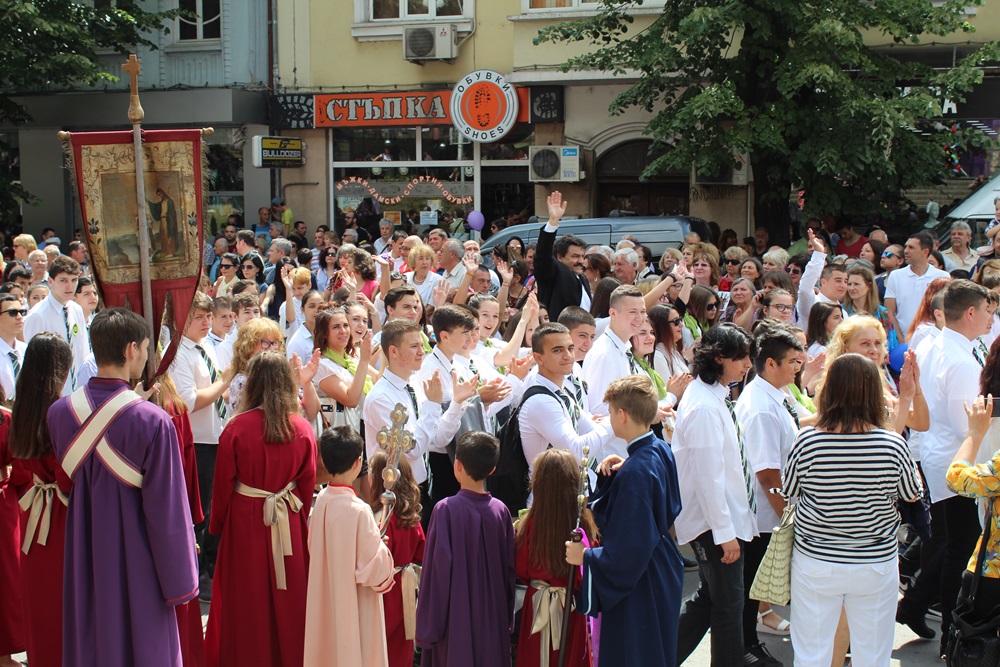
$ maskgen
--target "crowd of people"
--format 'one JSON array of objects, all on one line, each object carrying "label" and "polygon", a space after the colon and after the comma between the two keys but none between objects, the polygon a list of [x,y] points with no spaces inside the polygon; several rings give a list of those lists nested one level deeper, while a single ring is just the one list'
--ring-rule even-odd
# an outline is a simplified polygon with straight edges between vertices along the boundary
[{"label": "crowd of people", "polygon": [[[0,290],[0,435],[0,568],[8,594],[0,598],[0,667],[25,650],[32,667],[92,665],[267,665],[509,666],[594,665],[681,665],[711,630],[712,665],[779,665],[760,635],[790,636],[797,666],[820,667],[888,665],[897,621],[928,641],[936,636],[927,615],[939,609],[942,647],[981,526],[975,497],[1000,497],[1000,438],[990,425],[991,395],[1000,395],[1000,260],[972,249],[969,227],[956,222],[947,251],[923,228],[898,245],[877,228],[866,235],[811,219],[791,248],[771,246],[763,229],[741,246],[731,232],[704,239],[694,232],[656,261],[634,238],[596,247],[558,229],[568,204],[554,191],[536,245],[513,238],[484,261],[478,242],[436,227],[421,234],[385,221],[364,230],[345,208],[342,234],[296,221],[278,197],[249,229],[237,215],[206,243],[204,273],[185,322],[164,321],[155,336],[132,311],[101,308],[84,243],[16,236]],[[796,508],[789,619],[749,594],[775,528],[789,503]],[[990,557],[981,591],[1000,587],[1000,566]],[[173,354],[165,373],[149,378],[147,359]],[[683,571],[698,571],[698,590],[682,601]],[[396,498],[386,522],[375,521],[387,488]],[[199,602],[210,604],[205,632]]]}]

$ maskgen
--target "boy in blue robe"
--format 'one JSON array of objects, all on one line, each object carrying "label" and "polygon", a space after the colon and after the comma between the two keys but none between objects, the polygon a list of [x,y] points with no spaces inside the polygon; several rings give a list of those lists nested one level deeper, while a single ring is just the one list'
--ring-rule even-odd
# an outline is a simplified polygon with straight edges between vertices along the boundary
[{"label": "boy in blue robe", "polygon": [[594,507],[602,528],[602,546],[588,549],[575,542],[566,542],[567,562],[572,565],[583,565],[583,572],[577,610],[592,616],[601,615],[599,667],[652,665],[674,667],[677,655],[677,633],[684,572],[682,558],[668,531],[682,508],[675,461],[667,445],[652,434],[649,426],[656,417],[658,393],[647,375],[631,375],[613,382],[607,390],[604,399],[609,405],[610,421],[616,436],[628,442],[628,459],[623,461],[617,456],[608,457],[601,464],[601,473],[616,472],[603,500]]}]

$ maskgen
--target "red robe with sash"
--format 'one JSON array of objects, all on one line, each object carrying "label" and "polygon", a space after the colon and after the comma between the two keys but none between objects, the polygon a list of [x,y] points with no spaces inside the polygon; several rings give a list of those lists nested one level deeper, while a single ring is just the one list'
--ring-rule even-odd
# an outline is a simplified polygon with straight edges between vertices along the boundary
[{"label": "red robe with sash", "polygon": [[[20,566],[25,596],[25,638],[28,657],[33,667],[62,667],[62,659],[64,544],[67,508],[54,493],[50,505],[50,526],[45,546],[38,543],[42,528],[38,525],[30,541],[29,553],[20,555]],[[13,459],[10,483],[21,498],[35,485],[35,475],[42,484],[57,483],[64,494],[69,492],[71,483],[62,471],[55,456],[51,453],[35,459]],[[22,544],[26,538],[29,511],[21,511],[20,523]]]},{"label": "red robe with sash", "polygon": [[[95,377],[79,393],[60,399],[49,409],[47,420],[57,458],[72,471],[73,487],[66,521],[66,559],[64,588],[63,667],[182,667],[175,607],[197,597],[198,573],[195,544],[176,430],[167,413],[149,401],[137,400],[117,414],[103,433],[107,448],[85,449],[90,443],[76,438],[93,420],[80,424],[73,401],[83,401],[96,416],[104,404],[131,394],[125,381]],[[82,453],[82,458],[76,468],[68,463]]]},{"label": "red robe with sash", "polygon": [[23,586],[19,560],[21,552],[20,510],[18,506],[18,496],[7,478],[7,470],[11,460],[7,441],[11,416],[8,410],[0,408],[0,579],[4,586],[4,593],[0,598],[0,657],[25,651],[23,620],[24,606]]},{"label": "red robe with sash", "polygon": [[[414,658],[414,639],[407,640],[405,632],[402,583],[401,583],[402,571],[394,574],[395,586],[383,595],[383,600],[389,667],[412,667]],[[422,564],[424,548],[426,541],[423,529],[419,521],[414,527],[400,529],[397,516],[394,512],[391,516],[386,532],[387,544],[391,552],[396,569],[412,563]]]},{"label": "red robe with sash", "polygon": [[[200,524],[204,519],[203,510],[201,505],[193,438],[188,411],[177,413],[172,405],[168,405],[168,412],[177,432],[188,500],[193,524]],[[206,667],[203,628],[200,601],[196,598],[176,607],[180,644],[184,667]]]},{"label": "red robe with sash", "polygon": [[[314,432],[310,423],[295,414],[291,419],[294,432],[290,441],[283,443],[264,442],[265,423],[262,409],[254,409],[238,415],[229,422],[220,437],[216,462],[209,531],[221,536],[213,584],[213,594],[205,639],[208,664],[213,667],[235,665],[301,666],[303,662],[308,567],[307,524],[316,476],[316,449]],[[292,482],[296,484],[291,493],[303,504],[299,512],[287,510],[292,555],[282,557],[286,586],[284,590],[278,588],[272,545],[272,528],[264,523],[265,499],[245,496],[235,490],[238,482],[246,486],[271,493],[280,492]]]}]

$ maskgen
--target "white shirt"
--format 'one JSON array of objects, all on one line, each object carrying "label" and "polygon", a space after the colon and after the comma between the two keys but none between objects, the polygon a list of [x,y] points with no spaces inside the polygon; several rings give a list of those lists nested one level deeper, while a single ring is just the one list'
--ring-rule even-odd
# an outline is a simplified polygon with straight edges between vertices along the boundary
[{"label": "white shirt", "polygon": [[[169,371],[178,393],[188,407],[194,443],[203,444],[217,444],[225,423],[219,415],[214,401],[195,412],[196,392],[210,386],[212,382],[208,366],[197,349],[194,341],[183,335]],[[208,358],[215,364],[218,373],[222,372],[217,360],[214,348],[204,340],[200,345]]]},{"label": "white shirt", "polygon": [[895,299],[896,307],[895,317],[902,331],[907,332],[929,284],[936,278],[948,278],[949,274],[944,271],[928,265],[924,274],[919,276],[908,266],[892,271],[886,280],[885,300]]},{"label": "white shirt", "polygon": [[[503,400],[485,405],[480,404],[483,408],[487,428],[492,430],[492,421],[500,412],[520,399],[523,387],[522,383],[515,375],[501,375],[491,363],[482,363],[482,359],[478,355],[474,359],[458,354],[453,357],[453,367],[458,375],[460,381],[470,378],[473,374],[478,374],[480,383],[488,383],[500,377],[507,384],[511,386],[511,392]],[[475,372],[471,369],[474,364]]]},{"label": "white shirt", "polygon": [[926,322],[917,326],[917,327],[908,343],[909,349],[917,350],[919,345],[927,338],[935,338],[941,333],[934,322]]},{"label": "white shirt", "polygon": [[0,338],[0,383],[7,401],[10,402],[15,398],[16,380],[14,373],[13,363],[9,355],[13,351],[18,359],[19,367],[23,367],[24,356],[27,346],[25,342],[15,339],[13,348]]},{"label": "white shirt", "polygon": [[234,344],[237,337],[238,328],[234,325],[226,337],[216,348],[215,353],[216,351],[217,368],[221,371],[226,369],[231,363],[234,353]]},{"label": "white shirt", "polygon": [[72,382],[90,351],[89,335],[83,310],[76,302],[68,301],[65,305],[67,311],[70,330],[67,334],[67,326],[62,304],[50,293],[47,297],[33,306],[24,319],[23,330],[25,342],[29,342],[37,333],[48,332],[53,333],[67,341],[70,345],[73,355],[73,372],[67,379],[62,391],[63,396],[70,394],[78,385],[71,386]]},{"label": "white shirt", "polygon": [[675,349],[667,350],[662,343],[657,343],[654,353],[654,369],[668,383],[672,375],[690,373],[689,367],[682,354]]},{"label": "white shirt", "polygon": [[205,341],[209,342],[213,347],[217,349],[221,343],[225,340],[225,337],[221,337],[217,335],[214,331],[210,331],[206,337]]},{"label": "white shirt", "polygon": [[422,283],[418,285],[414,281],[414,272],[405,273],[405,278],[408,284],[412,286],[418,293],[424,305],[433,304],[433,292],[435,288],[444,278],[433,272],[429,272]]},{"label": "white shirt", "polygon": [[711,529],[715,544],[721,544],[736,538],[749,541],[758,534],[756,518],[750,509],[736,428],[725,402],[730,389],[718,383],[708,385],[696,377],[687,388],[678,405],[676,426],[671,447],[677,463],[683,509],[675,522],[677,541],[684,545]]},{"label": "white shirt", "polygon": [[[583,374],[581,379],[588,384],[587,398],[591,413],[595,415],[609,415],[609,409],[603,398],[608,386],[614,381],[632,374],[628,356],[631,346],[630,342],[621,340],[609,327],[604,334],[596,338],[583,363]],[[608,446],[606,454],[615,454],[627,459],[627,444],[622,438],[615,438]]]},{"label": "white shirt", "polygon": [[945,477],[948,468],[968,431],[968,419],[963,405],[973,403],[979,392],[978,380],[982,369],[971,351],[978,344],[946,326],[930,345],[921,345],[917,352],[917,359],[920,369],[920,385],[926,401],[930,418],[930,426],[920,439],[920,451],[921,463],[932,502],[940,502],[956,495],[947,488]]},{"label": "white shirt", "polygon": [[825,252],[814,251],[801,276],[796,304],[796,311],[799,323],[804,324],[808,322],[809,313],[816,300],[815,286],[821,275],[826,263],[827,257]]},{"label": "white shirt", "polygon": [[388,245],[391,239],[383,239],[381,236],[375,240],[373,244],[375,250],[375,254],[379,255],[383,253]]},{"label": "white shirt", "polygon": [[456,289],[460,287],[467,273],[467,271],[463,263],[460,261],[452,270],[446,271],[443,277],[448,283],[450,288]]},{"label": "white shirt", "polygon": [[758,375],[745,386],[735,406],[736,415],[744,430],[744,443],[751,471],[754,475],[757,510],[756,519],[760,532],[769,533],[780,523],[780,519],[767,498],[767,491],[756,477],[756,473],[769,469],[784,472],[789,453],[798,431],[794,419],[784,405],[785,399],[795,408],[793,399]]},{"label": "white shirt", "polygon": [[290,360],[293,354],[297,354],[303,365],[307,364],[311,357],[314,346],[314,342],[313,335],[305,326],[301,326],[291,337],[286,344],[286,356]]},{"label": "white shirt", "polygon": [[[533,396],[524,402],[519,413],[519,424],[524,454],[529,466],[529,478],[533,470],[533,462],[538,455],[550,448],[569,450],[577,460],[583,456],[583,446],[590,446],[590,458],[599,461],[603,459],[602,450],[615,436],[608,423],[596,424],[585,413],[581,414],[575,430],[564,401],[550,394],[542,393]],[[559,390],[555,384],[543,376],[537,375],[533,385],[544,387],[554,394]]]},{"label": "white shirt", "polygon": [[[435,347],[431,352],[425,355],[420,370],[414,374],[411,384],[415,390],[418,401],[421,406],[427,400],[423,387],[424,382],[430,380],[437,370],[442,382],[442,404],[449,403],[449,411],[454,406],[452,380],[451,372],[454,370],[461,375],[453,360],[449,361],[440,348]],[[431,441],[431,451],[444,452],[447,446],[455,436],[457,431],[439,428]],[[463,403],[456,407],[459,417],[463,415],[468,405]]]},{"label": "white shirt", "polygon": [[441,405],[425,399],[421,402],[419,393],[417,397],[420,419],[413,414],[412,404],[405,379],[387,369],[366,397],[363,415],[365,426],[366,449],[369,459],[378,449],[377,434],[381,428],[393,426],[389,415],[398,403],[406,407],[407,417],[405,428],[414,434],[414,448],[404,456],[411,465],[415,482],[419,484],[427,480],[428,475],[424,460],[426,453],[433,451],[444,453],[444,447],[438,448],[433,444],[440,436],[448,436],[443,440],[447,445],[457,432],[464,407],[453,402],[442,415]]}]

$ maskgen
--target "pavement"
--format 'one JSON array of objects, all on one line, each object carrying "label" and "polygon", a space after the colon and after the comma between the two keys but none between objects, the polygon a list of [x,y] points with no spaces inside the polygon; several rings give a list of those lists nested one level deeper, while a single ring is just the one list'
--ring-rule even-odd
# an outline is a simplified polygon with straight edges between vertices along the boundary
[{"label": "pavement", "polygon": [[[940,633],[940,623],[937,619],[929,618],[928,625],[936,631],[939,636],[932,640],[920,639],[905,626],[896,623],[893,644],[893,650],[890,663],[891,667],[944,667],[944,661],[937,655]],[[794,667],[793,653],[790,638],[761,634],[760,638],[770,653],[786,667]],[[684,667],[711,667],[710,636],[706,636],[692,655],[683,663]],[[694,592],[698,585],[698,572],[687,572],[684,578],[684,595],[685,599]],[[773,607],[783,618],[790,618],[789,609],[780,607]],[[693,559],[693,555],[682,547],[682,553]]]}]

